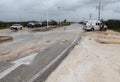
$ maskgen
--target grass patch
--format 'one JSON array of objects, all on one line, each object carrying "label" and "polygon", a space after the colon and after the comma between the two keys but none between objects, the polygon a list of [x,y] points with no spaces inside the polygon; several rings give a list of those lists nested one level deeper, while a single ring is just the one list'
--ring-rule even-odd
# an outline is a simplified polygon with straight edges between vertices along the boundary
[{"label": "grass patch", "polygon": [[110,28],[110,30],[114,30],[115,31],[120,32],[120,28]]},{"label": "grass patch", "polygon": [[0,27],[0,30],[7,29],[9,28],[7,27]]},{"label": "grass patch", "polygon": [[120,32],[120,20],[111,19],[106,21],[105,22],[105,23],[108,27],[110,30],[114,30],[115,31]]}]

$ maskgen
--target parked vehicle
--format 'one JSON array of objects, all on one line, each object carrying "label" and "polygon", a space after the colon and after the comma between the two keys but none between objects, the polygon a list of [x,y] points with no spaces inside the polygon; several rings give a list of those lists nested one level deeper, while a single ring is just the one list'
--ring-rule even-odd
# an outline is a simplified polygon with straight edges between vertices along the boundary
[{"label": "parked vehicle", "polygon": [[87,31],[89,30],[90,31],[98,30],[102,30],[106,31],[108,27],[103,23],[101,21],[95,20],[89,20],[88,22],[87,20],[83,29]]},{"label": "parked vehicle", "polygon": [[27,27],[30,28],[34,28],[35,27],[35,23],[31,22],[27,24]]},{"label": "parked vehicle", "polygon": [[42,23],[37,23],[39,22],[35,23],[31,22],[27,24],[27,27],[30,28],[35,28],[42,27]]},{"label": "parked vehicle", "polygon": [[42,27],[42,23],[36,23],[35,26],[36,28],[41,27]]},{"label": "parked vehicle", "polygon": [[10,29],[13,30],[20,30],[18,29],[22,30],[23,26],[19,24],[12,24],[14,25],[10,26]]}]

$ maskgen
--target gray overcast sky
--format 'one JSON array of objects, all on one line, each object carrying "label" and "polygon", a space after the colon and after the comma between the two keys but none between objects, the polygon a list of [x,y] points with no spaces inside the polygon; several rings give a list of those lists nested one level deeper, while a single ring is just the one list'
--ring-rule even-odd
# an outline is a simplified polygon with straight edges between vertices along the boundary
[{"label": "gray overcast sky", "polygon": [[[89,14],[92,13],[93,16],[92,19],[97,19],[97,11],[96,7],[98,4],[99,0],[0,0],[0,21],[18,21],[35,20],[46,20],[46,2],[48,1],[49,19],[59,20],[59,17],[61,17],[61,20],[66,19],[70,21],[79,21],[85,19],[87,20],[89,18]],[[120,0],[101,0],[104,7],[103,6],[102,14],[102,18],[105,19],[120,19]],[[60,9],[57,8],[60,6]],[[61,13],[61,16],[58,14]]]}]

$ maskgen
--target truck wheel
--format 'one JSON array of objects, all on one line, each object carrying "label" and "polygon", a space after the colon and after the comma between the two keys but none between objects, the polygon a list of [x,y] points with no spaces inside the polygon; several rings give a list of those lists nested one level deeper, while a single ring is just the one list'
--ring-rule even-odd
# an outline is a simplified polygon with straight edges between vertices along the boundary
[{"label": "truck wheel", "polygon": [[92,28],[91,31],[94,31],[94,28]]},{"label": "truck wheel", "polygon": [[22,27],[19,29],[22,30]]},{"label": "truck wheel", "polygon": [[102,31],[102,29],[101,27],[99,31]]},{"label": "truck wheel", "polygon": [[108,30],[106,29],[108,28],[104,28],[104,31]]}]

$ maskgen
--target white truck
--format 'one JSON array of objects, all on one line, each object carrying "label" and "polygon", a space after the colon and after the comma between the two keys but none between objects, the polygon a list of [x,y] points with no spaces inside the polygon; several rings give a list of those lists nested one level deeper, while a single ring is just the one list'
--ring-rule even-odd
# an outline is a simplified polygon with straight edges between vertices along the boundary
[{"label": "white truck", "polygon": [[19,24],[14,24],[11,26],[10,27],[11,30],[16,30],[17,32],[18,29],[22,30],[23,26]]},{"label": "white truck", "polygon": [[108,27],[103,23],[101,21],[95,20],[88,20],[90,21],[85,21],[85,26],[83,28],[84,30],[89,31],[99,30],[103,30],[106,31]]}]

